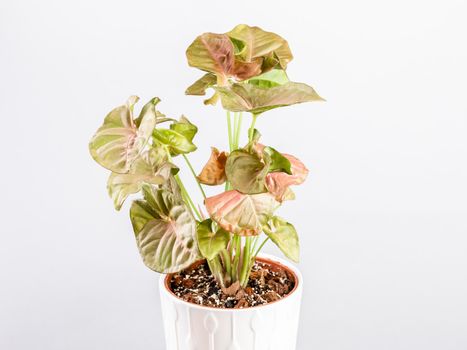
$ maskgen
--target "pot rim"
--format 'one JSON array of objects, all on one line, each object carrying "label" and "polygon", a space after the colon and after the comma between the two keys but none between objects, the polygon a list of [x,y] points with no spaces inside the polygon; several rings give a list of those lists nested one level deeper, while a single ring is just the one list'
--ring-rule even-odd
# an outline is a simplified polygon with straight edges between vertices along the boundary
[{"label": "pot rim", "polygon": [[281,266],[289,270],[294,275],[295,281],[295,285],[291,292],[281,299],[265,304],[252,307],[242,308],[237,309],[231,308],[218,308],[200,305],[188,302],[176,296],[170,288],[169,285],[169,281],[173,274],[160,275],[159,284],[160,293],[165,293],[173,302],[186,305],[195,309],[204,310],[208,310],[214,312],[244,312],[257,310],[272,307],[277,303],[285,301],[302,289],[303,277],[298,268],[291,263],[285,260],[269,254],[259,254],[258,256],[259,260],[263,260],[270,263]]}]

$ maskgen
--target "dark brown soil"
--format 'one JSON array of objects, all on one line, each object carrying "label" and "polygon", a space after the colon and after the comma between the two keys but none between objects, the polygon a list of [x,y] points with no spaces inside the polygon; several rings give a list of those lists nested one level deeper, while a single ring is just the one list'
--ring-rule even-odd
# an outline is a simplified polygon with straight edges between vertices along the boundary
[{"label": "dark brown soil", "polygon": [[247,287],[242,290],[237,283],[226,289],[221,289],[211,274],[205,262],[199,263],[179,273],[172,275],[169,285],[173,293],[178,297],[188,302],[209,307],[222,308],[241,308],[252,307],[266,304],[283,298],[293,290],[295,285],[295,278],[290,272],[277,265],[269,264],[258,260],[253,267]]}]

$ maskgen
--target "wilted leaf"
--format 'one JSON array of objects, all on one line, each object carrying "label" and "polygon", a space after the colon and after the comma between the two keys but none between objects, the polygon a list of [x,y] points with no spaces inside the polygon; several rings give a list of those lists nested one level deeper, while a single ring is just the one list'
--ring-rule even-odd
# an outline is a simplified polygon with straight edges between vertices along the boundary
[{"label": "wilted leaf", "polygon": [[203,77],[198,80],[186,89],[185,94],[188,95],[201,95],[199,96],[205,95],[207,89],[216,84],[217,80],[217,78],[215,74],[210,73],[206,73]]},{"label": "wilted leaf", "polygon": [[174,195],[165,189],[158,189],[150,185],[143,185],[144,200],[134,201],[130,210],[130,215],[138,247],[144,262],[149,268],[161,273],[173,273],[183,270],[200,258],[196,238],[196,223],[190,212],[184,203],[175,199]]},{"label": "wilted leaf", "polygon": [[266,191],[265,182],[265,178],[268,172],[269,164],[265,164],[259,157],[244,150],[235,150],[228,156],[225,169],[227,178],[234,189],[247,194],[254,194],[264,192]]},{"label": "wilted leaf", "polygon": [[216,232],[213,232],[211,219],[207,219],[199,223],[197,229],[197,238],[199,249],[203,257],[209,260],[214,259],[220,252],[222,250],[226,248],[229,242],[230,238],[230,234],[226,231],[220,227]]},{"label": "wilted leaf", "polygon": [[299,238],[297,233],[293,225],[287,222],[283,219],[279,217],[274,216],[269,223],[263,226],[263,229],[265,233],[278,247],[284,254],[287,257],[293,261],[299,263],[299,255],[300,250],[299,245]]},{"label": "wilted leaf", "polygon": [[235,83],[228,87],[214,87],[220,96],[224,109],[235,112],[247,111],[257,115],[266,111],[276,108],[305,102],[318,101],[324,100],[316,93],[314,89],[307,85],[302,83],[289,82],[282,85],[269,88],[262,88],[256,85],[245,83]]},{"label": "wilted leaf", "polygon": [[291,165],[291,175],[284,172],[272,172],[267,175],[265,180],[268,191],[280,202],[291,198],[291,193],[289,190],[289,186],[302,184],[305,180],[308,174],[308,170],[302,162],[295,157],[287,154],[281,154],[288,159]]},{"label": "wilted leaf", "polygon": [[[256,58],[265,57],[269,57],[273,55],[277,58],[281,67],[285,69],[287,65],[293,58],[293,56],[286,40],[274,33],[265,31],[258,27],[251,27],[244,24],[239,24],[235,28],[226,34],[235,42],[238,53],[246,62],[250,62]],[[237,43],[242,41],[243,45]]]},{"label": "wilted leaf", "polygon": [[269,193],[264,193],[253,195],[246,195],[234,190],[231,190],[206,199],[205,204],[210,217],[220,225],[224,229],[229,232],[244,236],[258,235],[261,231],[263,226],[273,214],[274,210],[280,205]]},{"label": "wilted leaf", "polygon": [[219,152],[219,150],[212,146],[211,150],[211,154],[210,158],[206,164],[203,168],[201,172],[197,177],[200,182],[207,185],[220,185],[226,181],[225,167],[227,158],[227,152]]},{"label": "wilted leaf", "polygon": [[116,108],[107,115],[102,126],[98,130],[90,142],[89,146],[90,152],[95,161],[104,167],[116,173],[128,173],[132,164],[139,156],[146,145],[156,124],[155,103],[156,99],[151,100],[151,104],[147,106],[139,122],[139,127],[137,127],[133,118],[133,106],[139,99],[135,96],[131,96],[128,101],[127,104]]}]

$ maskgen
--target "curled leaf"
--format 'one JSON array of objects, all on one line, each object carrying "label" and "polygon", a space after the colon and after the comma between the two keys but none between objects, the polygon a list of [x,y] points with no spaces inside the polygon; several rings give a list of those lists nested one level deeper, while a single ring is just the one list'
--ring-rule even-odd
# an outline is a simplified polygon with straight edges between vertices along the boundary
[{"label": "curled leaf", "polygon": [[144,200],[138,200],[133,202],[130,212],[130,216],[139,250],[145,264],[151,269],[161,273],[173,273],[183,270],[200,258],[196,238],[196,223],[190,212],[184,203],[177,200],[177,196],[163,188],[158,189],[150,185],[143,185]]},{"label": "curled leaf", "polygon": [[211,149],[211,154],[210,158],[206,164],[203,168],[201,172],[197,177],[200,182],[207,185],[220,185],[226,181],[225,167],[227,158],[227,152],[219,152],[218,148],[213,147]]},{"label": "curled leaf", "polygon": [[293,194],[289,189],[289,186],[302,184],[305,180],[308,174],[308,170],[305,166],[300,160],[293,156],[287,154],[283,154],[284,157],[288,159],[291,165],[291,175],[284,172],[274,172],[267,174],[265,181],[268,191],[280,202],[285,200],[290,199]]},{"label": "curled leaf", "polygon": [[249,79],[248,83],[255,85],[262,88],[269,88],[285,84],[289,81],[288,77],[285,71],[281,69],[274,69],[255,77]]},{"label": "curled leaf", "polygon": [[116,108],[107,115],[102,126],[98,130],[90,142],[89,147],[90,152],[95,161],[104,167],[116,173],[128,173],[132,164],[138,157],[148,142],[156,123],[156,116],[155,107],[156,99],[151,100],[150,104],[145,109],[139,119],[139,128],[133,119],[133,109],[134,105],[139,99],[135,96],[131,96],[128,100],[127,104]]},{"label": "curled leaf", "polygon": [[197,231],[197,238],[199,249],[203,257],[209,260],[213,259],[224,249],[226,249],[230,239],[230,234],[226,231],[220,227],[217,231],[213,232],[212,223],[212,219],[206,219],[198,224]]},{"label": "curled leaf", "polygon": [[205,201],[206,208],[211,218],[219,224],[225,230],[243,236],[258,235],[261,231],[263,226],[273,214],[274,210],[280,205],[269,193],[264,193],[252,195],[243,194],[235,190],[231,190],[212,197],[207,198]]},{"label": "curled leaf", "polygon": [[235,83],[228,87],[214,87],[220,96],[223,107],[229,111],[238,112],[246,111],[257,115],[269,110],[280,107],[301,103],[315,101],[324,101],[315,91],[312,87],[302,83],[289,82],[282,85],[275,86],[270,88],[265,88],[249,83]]},{"label": "curled leaf", "polygon": [[292,174],[291,169],[291,164],[289,160],[282,154],[278,152],[278,151],[271,147],[268,146],[263,148],[263,154],[269,158],[270,159],[269,166],[269,172],[284,172],[290,175]]},{"label": "curled leaf", "polygon": [[216,84],[217,80],[217,78],[215,74],[210,73],[206,73],[203,77],[199,79],[194,83],[186,89],[185,94],[188,95],[198,95],[202,96],[205,95],[207,89]]},{"label": "curled leaf", "polygon": [[265,178],[268,172],[269,165],[264,163],[256,154],[252,154],[244,150],[235,150],[228,156],[225,169],[227,178],[234,189],[247,194],[252,194],[264,192],[266,191],[265,184]]},{"label": "curled leaf", "polygon": [[246,62],[250,62],[256,58],[276,57],[280,66],[285,69],[287,65],[293,58],[293,56],[286,40],[274,33],[265,31],[258,27],[252,27],[245,24],[240,24],[226,34],[236,43],[237,54],[243,58]]},{"label": "curled leaf", "polygon": [[178,122],[175,122],[170,125],[170,129],[175,131],[182,135],[188,140],[191,142],[196,134],[198,130],[198,128],[193,124],[184,116],[182,116]]},{"label": "curled leaf", "polygon": [[287,257],[293,261],[299,263],[299,254],[300,250],[299,245],[299,238],[297,233],[293,225],[289,223],[280,217],[274,216],[267,224],[262,227],[265,233],[278,247],[284,254]]}]

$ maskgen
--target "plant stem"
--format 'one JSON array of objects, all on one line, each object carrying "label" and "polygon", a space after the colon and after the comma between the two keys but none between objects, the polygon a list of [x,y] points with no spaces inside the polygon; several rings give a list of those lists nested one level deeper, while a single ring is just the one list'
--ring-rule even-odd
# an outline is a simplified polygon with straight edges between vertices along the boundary
[{"label": "plant stem", "polygon": [[223,272],[221,261],[219,255],[214,258],[215,259],[209,260],[207,260],[208,265],[209,269],[216,280],[220,285],[223,289],[225,286],[225,284]]},{"label": "plant stem", "polygon": [[199,211],[196,207],[194,203],[186,190],[185,185],[184,187],[183,183],[178,175],[179,174],[175,175],[175,178],[181,190],[182,194],[182,195],[191,207],[193,211],[201,222],[202,218],[202,217]]},{"label": "plant stem", "polygon": [[229,148],[231,153],[233,151],[232,134],[233,136],[232,131],[231,118],[230,111],[227,111],[227,120],[228,130]]},{"label": "plant stem", "polygon": [[265,244],[269,239],[269,237],[267,237],[261,244],[257,250],[256,251],[254,255],[254,258],[256,258],[256,257],[261,250]]},{"label": "plant stem", "polygon": [[249,131],[249,142],[251,142],[253,140],[255,124],[256,124],[257,115],[255,114],[253,114],[252,117],[252,122]]},{"label": "plant stem", "polygon": [[234,140],[235,149],[238,149],[239,145],[239,139],[241,128],[243,116],[243,114],[244,113],[240,112],[238,117]]},{"label": "plant stem", "polygon": [[251,237],[246,237],[245,240],[245,244],[243,248],[243,259],[241,268],[240,279],[240,283],[243,288],[246,287],[248,272],[249,272],[250,262]]},{"label": "plant stem", "polygon": [[193,167],[187,156],[184,153],[183,156],[188,166],[191,171],[192,174],[195,179],[202,194],[204,198],[205,199],[206,199],[206,195],[202,186],[197,177]]},{"label": "plant stem", "polygon": [[221,252],[222,258],[223,260],[226,273],[227,276],[231,276],[231,257],[226,249],[223,249]]},{"label": "plant stem", "polygon": [[233,266],[233,270],[232,272],[234,276],[233,275],[232,281],[234,281],[238,280],[240,276],[239,277],[238,269],[241,253],[241,237],[236,235],[234,235],[234,239],[233,241],[235,245],[235,254]]}]

